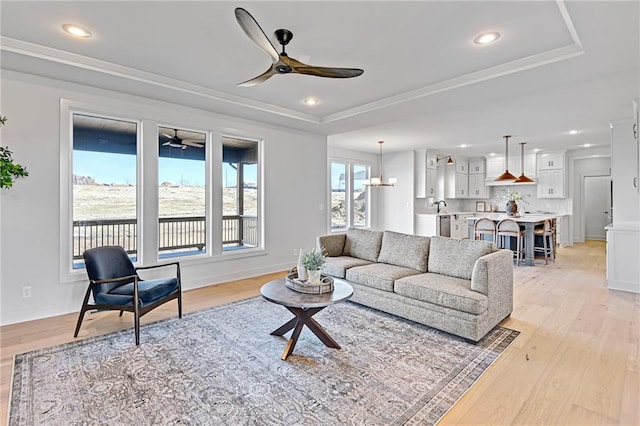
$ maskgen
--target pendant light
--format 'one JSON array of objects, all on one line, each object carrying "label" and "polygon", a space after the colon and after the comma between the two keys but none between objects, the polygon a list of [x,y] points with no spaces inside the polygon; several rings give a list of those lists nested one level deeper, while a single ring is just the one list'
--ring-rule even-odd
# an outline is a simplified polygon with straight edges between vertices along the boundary
[{"label": "pendant light", "polygon": [[521,174],[515,181],[515,183],[529,183],[534,182],[534,180],[526,176],[524,172],[524,146],[527,142],[520,142],[521,150],[521,159],[520,157],[521,165]]},{"label": "pendant light", "polygon": [[495,181],[515,181],[517,178],[508,171],[508,139],[512,136],[510,135],[506,135],[504,136],[503,136],[505,140],[505,158],[504,162],[505,166],[505,172],[496,178]]},{"label": "pendant light", "polygon": [[388,182],[384,182],[382,173],[383,163],[382,144],[383,146],[384,141],[378,141],[379,146],[380,150],[379,159],[379,173],[380,173],[378,178],[371,178],[369,183],[366,184],[366,186],[375,187],[394,186],[397,182],[397,178],[389,178]]}]

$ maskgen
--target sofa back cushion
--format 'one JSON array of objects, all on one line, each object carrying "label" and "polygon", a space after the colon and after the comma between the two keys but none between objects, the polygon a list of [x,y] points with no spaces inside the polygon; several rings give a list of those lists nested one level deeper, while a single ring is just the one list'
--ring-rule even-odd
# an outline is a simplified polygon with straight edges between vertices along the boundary
[{"label": "sofa back cushion", "polygon": [[377,262],[381,246],[383,233],[381,231],[377,231],[362,229],[350,228],[347,231],[343,255],[368,260],[373,262]]},{"label": "sofa back cushion", "polygon": [[428,272],[437,273],[454,277],[470,280],[476,260],[482,256],[489,254],[493,252],[493,243],[489,241],[462,240],[444,237],[431,237],[428,261]]},{"label": "sofa back cushion", "polygon": [[426,272],[429,252],[429,245],[430,241],[429,237],[419,236],[399,233],[391,231],[384,231],[382,241],[378,262],[411,268],[422,272]]}]

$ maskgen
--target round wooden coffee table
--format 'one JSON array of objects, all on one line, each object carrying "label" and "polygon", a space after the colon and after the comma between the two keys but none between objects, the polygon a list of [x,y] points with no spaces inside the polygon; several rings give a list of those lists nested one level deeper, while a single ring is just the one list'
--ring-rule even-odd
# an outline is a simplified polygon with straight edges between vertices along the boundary
[{"label": "round wooden coffee table", "polygon": [[269,334],[273,335],[282,336],[293,328],[293,332],[280,359],[285,360],[293,351],[302,330],[305,325],[328,347],[340,349],[338,343],[311,317],[330,305],[348,300],[353,294],[352,286],[341,280],[334,280],[334,291],[330,293],[318,294],[311,294],[301,293],[290,289],[285,286],[285,278],[267,282],[261,289],[262,297],[266,300],[283,306],[293,313],[295,317]]}]

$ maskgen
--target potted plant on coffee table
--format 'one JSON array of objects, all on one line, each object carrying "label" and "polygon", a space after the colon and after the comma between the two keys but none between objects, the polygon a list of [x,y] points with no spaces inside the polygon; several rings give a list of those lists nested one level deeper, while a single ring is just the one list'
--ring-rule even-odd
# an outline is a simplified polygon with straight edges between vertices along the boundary
[{"label": "potted plant on coffee table", "polygon": [[310,284],[315,285],[320,285],[321,271],[322,266],[326,263],[326,258],[322,251],[319,251],[314,248],[310,251],[306,252],[303,259],[303,266],[308,270],[309,280]]}]

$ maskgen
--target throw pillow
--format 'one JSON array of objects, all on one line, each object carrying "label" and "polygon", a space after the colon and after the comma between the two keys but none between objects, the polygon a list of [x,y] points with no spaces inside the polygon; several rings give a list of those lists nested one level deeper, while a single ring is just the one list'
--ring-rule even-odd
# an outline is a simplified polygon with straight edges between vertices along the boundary
[{"label": "throw pillow", "polygon": [[428,272],[437,273],[454,277],[470,280],[476,260],[482,256],[492,253],[493,249],[493,243],[489,241],[471,240],[462,240],[444,237],[431,237],[428,264]]},{"label": "throw pillow", "polygon": [[358,258],[368,260],[373,262],[377,262],[381,246],[383,233],[379,231],[375,231],[362,229],[351,228],[347,231],[344,251],[344,255]]},{"label": "throw pillow", "polygon": [[425,237],[400,233],[389,231],[384,231],[382,239],[382,243],[378,262],[411,268],[423,272],[427,272],[427,264],[429,252],[429,237]]}]

